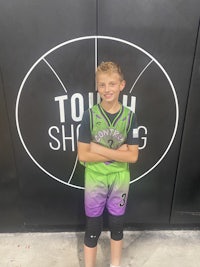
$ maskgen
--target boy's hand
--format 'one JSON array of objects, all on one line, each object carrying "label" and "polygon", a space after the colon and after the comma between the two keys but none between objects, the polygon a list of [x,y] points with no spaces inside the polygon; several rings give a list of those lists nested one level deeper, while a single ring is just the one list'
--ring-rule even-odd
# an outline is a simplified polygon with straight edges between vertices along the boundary
[{"label": "boy's hand", "polygon": [[115,161],[131,163],[135,163],[137,161],[138,157],[138,145],[130,145],[124,144],[117,149],[117,150],[110,148],[105,147],[101,145],[91,142],[89,145],[89,149],[92,154],[93,155],[98,154],[102,156],[102,157],[107,159],[103,162],[108,161],[110,161],[109,162],[114,160]]}]

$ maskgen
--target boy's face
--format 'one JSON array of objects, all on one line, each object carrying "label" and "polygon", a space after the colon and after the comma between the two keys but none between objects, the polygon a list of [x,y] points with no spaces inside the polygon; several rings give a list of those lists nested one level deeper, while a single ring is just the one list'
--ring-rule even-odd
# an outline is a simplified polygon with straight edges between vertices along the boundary
[{"label": "boy's face", "polygon": [[122,78],[120,76],[118,73],[98,73],[96,78],[97,80],[97,88],[101,98],[103,102],[111,103],[115,103],[118,102],[120,92],[124,89],[125,85],[125,81],[120,79]]}]

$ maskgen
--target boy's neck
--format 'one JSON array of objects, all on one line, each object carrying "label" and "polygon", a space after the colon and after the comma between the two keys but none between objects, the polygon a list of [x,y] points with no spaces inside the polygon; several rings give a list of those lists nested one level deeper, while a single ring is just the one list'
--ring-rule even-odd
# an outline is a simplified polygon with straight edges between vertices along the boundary
[{"label": "boy's neck", "polygon": [[114,103],[109,103],[101,102],[100,104],[103,109],[107,112],[111,114],[115,114],[116,113],[120,110],[121,106],[122,105],[118,102]]}]

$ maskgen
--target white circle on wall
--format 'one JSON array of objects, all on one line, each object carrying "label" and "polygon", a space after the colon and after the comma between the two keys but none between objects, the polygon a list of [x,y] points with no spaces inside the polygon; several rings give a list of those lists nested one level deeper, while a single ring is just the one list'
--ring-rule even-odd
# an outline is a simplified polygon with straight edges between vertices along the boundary
[{"label": "white circle on wall", "polygon": [[[49,62],[46,58],[52,55],[60,49],[70,45],[74,45],[78,43],[84,43],[84,41],[92,41],[94,45],[95,60],[94,65],[94,72],[97,65],[98,52],[97,45],[97,41],[104,41],[113,42],[120,46],[130,48],[135,50],[146,57],[147,61],[144,66],[140,70],[135,78],[132,86],[128,92],[129,95],[132,95],[133,90],[139,83],[146,74],[148,69],[154,64],[163,76],[170,90],[170,93],[173,98],[174,111],[175,111],[174,117],[172,118],[173,122],[170,124],[174,125],[170,128],[170,136],[169,141],[165,144],[161,155],[156,155],[154,160],[151,164],[151,166],[148,166],[142,170],[142,174],[141,171],[138,176],[133,178],[130,183],[136,182],[149,173],[158,166],[163,159],[166,155],[171,147],[175,137],[178,125],[179,116],[179,112],[178,101],[175,89],[171,80],[169,76],[161,64],[149,53],[140,47],[128,41],[113,37],[107,36],[86,36],[84,37],[76,38],[62,43],[54,47],[48,51],[43,55],[34,63],[25,76],[22,82],[17,96],[15,113],[16,119],[16,124],[18,133],[23,146],[25,150],[34,163],[45,173],[50,177],[65,185],[79,189],[83,189],[83,186],[73,182],[73,176],[76,170],[78,160],[77,159],[77,155],[72,157],[73,159],[70,168],[70,173],[65,177],[61,177],[61,174],[54,173],[45,166],[45,159],[43,163],[43,161],[38,159],[36,154],[34,154],[30,148],[30,139],[24,134],[22,125],[22,121],[19,110],[24,104],[22,98],[25,88],[30,81],[33,74],[41,64],[44,62],[54,76],[62,89],[64,94],[67,94],[67,87],[63,81],[60,77],[60,75]],[[24,108],[23,112],[26,113],[26,108]],[[48,161],[48,155],[46,155]]]}]

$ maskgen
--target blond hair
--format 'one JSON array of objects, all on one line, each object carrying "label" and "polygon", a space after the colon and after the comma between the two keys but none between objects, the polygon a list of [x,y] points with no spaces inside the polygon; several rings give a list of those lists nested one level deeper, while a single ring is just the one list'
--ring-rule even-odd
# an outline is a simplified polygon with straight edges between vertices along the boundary
[{"label": "blond hair", "polygon": [[119,74],[121,81],[124,80],[124,76],[119,65],[116,63],[109,61],[107,62],[101,62],[101,64],[97,67],[96,76],[100,73],[109,73],[107,74],[115,73]]}]

